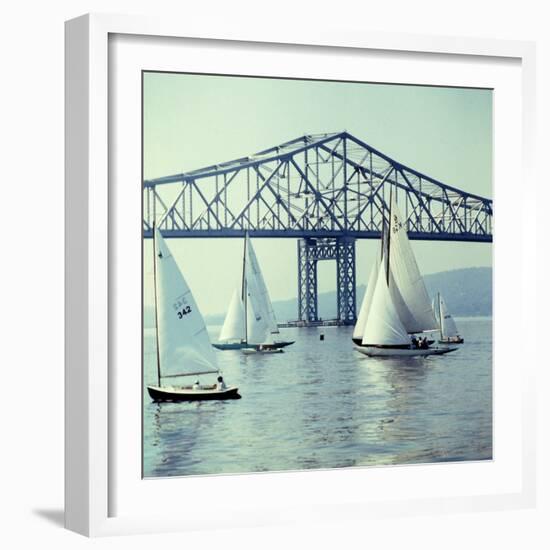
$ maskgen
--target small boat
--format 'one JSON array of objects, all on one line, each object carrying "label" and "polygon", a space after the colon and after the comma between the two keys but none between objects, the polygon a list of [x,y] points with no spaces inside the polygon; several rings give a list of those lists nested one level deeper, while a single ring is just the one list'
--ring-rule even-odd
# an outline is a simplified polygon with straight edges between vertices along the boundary
[{"label": "small boat", "polygon": [[211,344],[216,348],[222,350],[237,350],[255,346],[247,344],[246,337],[246,320],[242,297],[238,289],[235,289],[229,307],[219,338],[220,342]]},{"label": "small boat", "polygon": [[148,386],[148,392],[151,398],[155,401],[182,401],[217,400],[240,399],[241,397],[236,387],[229,387],[224,390],[218,390],[215,384],[210,386],[203,386],[199,389],[195,389],[191,386],[174,387],[170,386],[157,387],[153,386]]},{"label": "small boat", "polygon": [[251,241],[247,231],[245,235],[244,246],[242,275],[240,288],[234,291],[222,329],[219,336],[219,342],[212,344],[216,349],[223,350],[254,349],[257,344],[251,342],[249,336],[248,311],[251,306],[248,296],[248,286],[253,287],[254,299],[257,303],[256,312],[261,315],[268,327],[273,347],[281,348],[291,345],[295,341],[276,341],[277,337],[280,333],[271,300]]},{"label": "small boat", "polygon": [[444,343],[460,344],[464,343],[464,338],[460,336],[455,322],[448,310],[441,294],[438,292],[433,302],[433,308],[435,316],[439,324],[440,335],[439,342]]},{"label": "small boat", "polygon": [[[157,385],[147,385],[149,396],[155,401],[187,401],[239,399],[238,387],[226,386],[218,368],[216,357],[209,338],[203,318],[192,294],[170,250],[156,227],[153,230],[155,313],[157,360]],[[217,375],[217,383],[205,385],[201,385],[198,380],[192,385],[175,386],[162,384],[168,378],[196,377],[206,375]]]},{"label": "small boat", "polygon": [[258,286],[254,284],[255,280],[251,277],[247,286],[245,300],[247,304],[246,314],[247,334],[247,342],[249,347],[242,349],[242,353],[247,355],[252,354],[264,354],[283,353],[283,349],[275,345],[271,332],[271,328],[269,323],[262,308],[262,303],[258,298]]},{"label": "small boat", "polygon": [[389,226],[383,226],[380,255],[376,260],[371,272],[367,288],[352,338],[356,345],[355,349],[365,355],[376,357],[403,357],[440,355],[457,350],[453,347],[431,347],[427,337],[418,339],[412,335],[437,331],[437,325],[425,286],[408,239],[405,225],[402,221],[394,198],[390,195],[390,207]]}]

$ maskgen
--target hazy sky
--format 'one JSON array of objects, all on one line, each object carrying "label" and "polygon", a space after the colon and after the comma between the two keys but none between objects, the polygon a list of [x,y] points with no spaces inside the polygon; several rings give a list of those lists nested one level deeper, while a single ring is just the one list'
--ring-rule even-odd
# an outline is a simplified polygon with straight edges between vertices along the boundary
[{"label": "hazy sky", "polygon": [[[345,130],[406,165],[446,183],[483,196],[492,197],[492,91],[479,90],[407,86],[172,74],[146,73],[144,77],[144,174],[146,179],[186,171],[248,155],[302,135]],[[193,291],[201,310],[206,314],[224,312],[240,276],[243,242],[233,239],[169,239],[168,243]],[[255,239],[253,243],[273,301],[297,296],[297,268],[296,241],[292,239]],[[463,267],[491,266],[492,247],[488,244],[419,242],[413,240],[413,247],[422,273],[430,273]],[[357,241],[357,284],[365,284],[376,246],[374,240]],[[336,279],[335,262],[319,262],[319,288],[321,292],[335,289]],[[145,242],[145,303],[151,303],[151,242]]]}]

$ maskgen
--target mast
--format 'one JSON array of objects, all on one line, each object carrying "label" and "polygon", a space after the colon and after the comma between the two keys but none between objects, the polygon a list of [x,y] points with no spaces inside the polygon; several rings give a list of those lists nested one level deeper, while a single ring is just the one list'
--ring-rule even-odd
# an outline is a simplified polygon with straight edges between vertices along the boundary
[{"label": "mast", "polygon": [[393,188],[390,183],[390,196],[389,217],[389,221],[387,239],[387,271],[386,275],[388,288],[389,288],[390,272],[390,251],[391,231],[391,227],[392,205],[392,194]]},{"label": "mast", "polygon": [[242,299],[244,307],[244,316],[245,338],[245,342],[248,343],[248,337],[247,314],[247,303],[246,280],[245,272],[246,270],[246,256],[247,236],[247,232],[245,231],[244,245],[243,250],[243,258],[242,281]]},{"label": "mast", "polygon": [[387,228],[385,220],[383,218],[382,223],[382,234],[380,252],[380,262],[384,257],[384,253],[387,236]]},{"label": "mast", "polygon": [[155,319],[156,341],[157,365],[158,386],[161,387],[160,351],[159,333],[158,312],[158,307],[157,284],[157,263],[156,244],[155,223],[153,223],[153,249],[154,271],[154,288],[155,310]]},{"label": "mast", "polygon": [[442,341],[444,337],[443,334],[443,317],[441,309],[441,295],[438,291],[437,296],[437,306],[439,309],[439,332],[441,336]]}]

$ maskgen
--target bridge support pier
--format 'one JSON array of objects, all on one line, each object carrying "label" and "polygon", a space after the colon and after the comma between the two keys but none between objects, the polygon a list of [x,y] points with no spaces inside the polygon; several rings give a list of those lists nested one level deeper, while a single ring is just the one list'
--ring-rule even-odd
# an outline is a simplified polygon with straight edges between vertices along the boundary
[{"label": "bridge support pier", "polygon": [[337,264],[337,312],[338,320],[343,324],[354,324],[356,320],[356,290],[355,267],[355,239],[348,237],[338,238],[307,238],[298,240],[298,316],[300,320],[311,323],[319,320],[318,313],[317,262],[324,260],[335,260]]}]

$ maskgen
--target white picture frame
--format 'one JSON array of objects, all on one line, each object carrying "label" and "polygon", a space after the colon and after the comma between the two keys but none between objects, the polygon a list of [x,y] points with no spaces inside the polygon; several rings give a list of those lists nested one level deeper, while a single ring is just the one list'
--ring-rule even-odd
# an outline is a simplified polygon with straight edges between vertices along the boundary
[{"label": "white picture frame", "polygon": [[[131,37],[136,43],[149,37],[191,38],[212,41],[218,47],[235,43],[289,51],[351,49],[355,52],[382,52],[406,57],[425,56],[444,64],[459,59],[480,60],[488,65],[515,64],[521,104],[516,106],[521,113],[519,142],[522,156],[512,175],[519,176],[524,187],[533,186],[534,94],[535,49],[533,43],[496,40],[388,34],[376,32],[342,32],[312,29],[286,30],[254,29],[246,32],[210,26],[188,28],[170,19],[109,15],[88,15],[66,22],[66,441],[65,462],[66,474],[65,508],[66,528],[90,536],[204,529],[215,523],[216,527],[271,524],[293,521],[320,521],[329,517],[337,519],[360,519],[366,515],[383,516],[528,507],[534,505],[535,495],[535,382],[536,351],[532,348],[523,350],[522,370],[516,373],[516,397],[509,408],[516,417],[503,420],[517,425],[500,455],[496,453],[488,478],[494,486],[440,495],[435,486],[450,480],[452,468],[434,467],[426,474],[422,467],[368,469],[369,489],[381,484],[375,497],[353,491],[362,472],[318,472],[323,478],[309,473],[263,474],[246,486],[248,476],[234,477],[226,482],[243,486],[243,501],[215,508],[209,518],[198,503],[193,518],[181,512],[153,514],[133,491],[137,485],[165,489],[181,480],[142,481],[135,476],[126,484],[120,482],[114,448],[123,453],[117,442],[121,430],[113,429],[111,416],[118,395],[112,387],[113,352],[110,331],[110,284],[116,260],[111,254],[113,231],[122,215],[110,193],[109,141],[113,114],[109,110],[112,75],[109,63],[109,37]],[[526,237],[536,224],[534,216],[525,216],[519,221],[522,231],[515,233],[497,218],[513,203],[524,199],[508,197],[514,191],[499,182],[495,187],[496,231],[521,248],[521,263],[526,264],[535,258],[535,247]],[[520,277],[516,298],[505,313],[498,305],[498,291],[495,295],[497,316],[516,315],[516,325],[526,330],[534,316],[535,290],[518,270],[508,275]],[[511,382],[495,389],[496,426],[500,424],[499,408],[515,388]],[[308,496],[290,504],[284,494],[276,494],[276,487],[300,487]],[[114,484],[135,506],[124,509],[113,505]],[[211,477],[189,479],[187,489],[196,492],[212,483]],[[322,478],[329,495],[324,502],[316,501],[315,485]],[[510,325],[504,320],[495,327],[495,347]],[[134,427],[142,410],[124,412]],[[388,484],[407,486],[407,492],[391,494]],[[503,175],[498,154],[495,160],[495,174]],[[416,484],[408,478],[412,468],[418,480],[429,479]],[[502,129],[500,114],[496,118],[495,133]],[[257,499],[251,508],[244,500],[255,495]],[[224,478],[216,478],[215,484],[225,483]],[[495,363],[505,359],[496,353]],[[498,261],[495,282],[499,282]],[[390,498],[382,498],[385,488]]]}]

